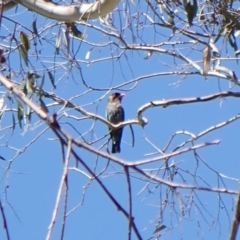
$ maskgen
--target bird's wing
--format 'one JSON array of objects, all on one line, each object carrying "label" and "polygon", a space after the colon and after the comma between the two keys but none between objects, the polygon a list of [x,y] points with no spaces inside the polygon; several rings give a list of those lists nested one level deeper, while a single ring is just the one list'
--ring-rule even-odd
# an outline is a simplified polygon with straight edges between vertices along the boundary
[{"label": "bird's wing", "polygon": [[123,107],[121,105],[121,110],[122,114],[121,112],[122,116],[122,121],[126,120],[125,119],[125,112]]}]

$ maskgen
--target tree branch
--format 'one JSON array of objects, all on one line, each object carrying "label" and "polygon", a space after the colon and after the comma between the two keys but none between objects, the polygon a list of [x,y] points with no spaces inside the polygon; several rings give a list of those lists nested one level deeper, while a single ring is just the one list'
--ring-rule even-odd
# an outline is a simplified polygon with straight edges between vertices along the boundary
[{"label": "tree branch", "polygon": [[98,0],[91,3],[83,3],[79,5],[64,6],[58,5],[52,2],[41,0],[16,0],[3,4],[3,11],[6,11],[16,6],[16,3],[24,6],[30,10],[48,18],[60,21],[69,22],[73,22],[81,20],[94,19],[105,16],[112,11],[116,7],[120,0]]}]

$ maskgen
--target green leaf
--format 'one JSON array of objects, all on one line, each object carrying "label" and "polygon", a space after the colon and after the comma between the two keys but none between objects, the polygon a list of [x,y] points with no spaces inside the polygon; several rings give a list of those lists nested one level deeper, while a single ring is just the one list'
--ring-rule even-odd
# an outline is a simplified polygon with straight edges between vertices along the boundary
[{"label": "green leaf", "polygon": [[23,107],[21,103],[21,101],[20,103],[17,99],[17,115],[20,127],[21,129],[22,127],[22,123],[21,122],[23,119],[24,114]]},{"label": "green leaf", "polygon": [[30,42],[28,38],[27,34],[25,34],[25,33],[21,31],[20,34],[20,38],[21,42],[25,48],[27,52],[30,48]]},{"label": "green leaf", "polygon": [[41,82],[39,88],[38,95],[41,99],[42,93],[42,89],[44,84],[45,78],[45,71],[44,74],[43,74]]},{"label": "green leaf", "polygon": [[22,45],[21,44],[19,48],[20,54],[21,56],[24,61],[25,64],[28,68],[28,54],[24,46]]},{"label": "green leaf", "polygon": [[49,71],[51,70],[47,70],[48,75],[51,83],[55,90],[56,87],[54,83],[54,78],[51,72]]}]

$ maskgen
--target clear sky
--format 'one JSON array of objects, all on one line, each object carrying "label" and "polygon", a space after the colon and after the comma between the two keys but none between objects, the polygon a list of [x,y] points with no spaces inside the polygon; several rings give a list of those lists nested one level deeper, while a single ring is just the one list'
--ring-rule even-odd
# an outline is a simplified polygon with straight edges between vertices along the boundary
[{"label": "clear sky", "polygon": [[[31,41],[31,48],[29,52],[29,69],[24,64],[16,47],[15,39],[19,40],[19,32],[23,31],[31,38],[32,23],[36,16],[25,8],[19,6],[15,13],[15,9],[4,14],[1,29],[1,46],[5,51],[7,61],[5,75],[14,72],[12,80],[20,83],[28,70],[34,70],[41,76],[45,75],[43,90],[72,102],[78,106],[104,117],[109,92],[123,92],[127,95],[123,99],[126,120],[135,119],[139,108],[150,101],[180,99],[205,96],[224,91],[238,91],[238,87],[224,79],[194,75],[185,76],[175,73],[194,71],[182,61],[166,54],[153,53],[149,59],[145,59],[147,51],[125,49],[117,37],[112,37],[97,29],[97,27],[109,33],[109,29],[100,20],[89,21],[93,26],[86,27],[83,22],[77,27],[88,36],[82,41],[70,38],[69,53],[65,47],[64,33],[65,25],[37,16],[37,28],[41,36],[41,43],[36,39]],[[11,240],[45,240],[52,216],[63,171],[63,160],[60,143],[47,125],[33,113],[30,121],[22,120],[22,130],[17,123],[12,130],[12,113],[17,121],[16,101],[13,95],[11,104],[7,97],[6,90],[2,85],[1,94],[7,109],[1,119],[1,154],[7,161],[0,161],[1,199],[6,217]],[[131,178],[133,215],[138,230],[143,239],[154,239],[156,226],[165,225],[166,229],[161,232],[161,239],[228,239],[235,206],[236,195],[226,194],[195,189],[175,188],[160,184],[129,169]],[[188,132],[197,135],[206,130],[239,115],[239,99],[227,97],[201,103],[182,104],[166,107],[153,107],[142,113],[148,120],[148,124],[143,128],[138,125],[133,125],[135,144],[132,148],[132,136],[129,126],[125,127],[122,140],[121,153],[115,156],[129,162],[133,162],[163,155],[157,149],[164,151],[169,141],[173,137],[165,153],[170,153],[177,147],[191,138]],[[174,183],[202,187],[233,190],[238,191],[240,143],[239,129],[240,124],[238,120],[208,133],[197,140],[184,145],[180,150],[195,145],[220,141],[218,145],[208,146],[173,157],[168,160],[168,168],[163,160],[139,166],[142,170]],[[128,220],[116,207],[95,180],[88,179],[89,173],[71,157],[68,175],[68,196],[62,195],[52,236],[53,240],[60,239],[64,202],[67,197],[67,213],[64,240],[121,240],[128,239]],[[157,47],[180,52],[195,61],[201,61],[204,45],[189,43],[190,39],[178,33],[170,40],[171,31],[151,24],[143,13],[153,14],[145,2],[127,3],[127,8],[123,0],[112,16],[113,24],[112,28],[122,33],[123,39],[129,44],[147,44],[174,43]],[[80,158],[97,174],[104,185],[123,208],[128,212],[129,206],[128,186],[123,166],[98,156],[81,148],[74,147]],[[75,110],[54,105],[51,99],[43,98],[50,115],[57,113],[60,126],[75,138],[89,143],[107,134],[107,126],[100,122],[88,119]],[[221,64],[233,70],[239,76],[239,68],[235,60],[224,59]],[[60,55],[55,55],[55,41],[59,31],[62,38]],[[47,74],[47,68],[52,71],[57,89],[53,89]],[[227,55],[234,57],[232,49],[221,49],[223,59]],[[107,141],[108,136],[92,145],[98,149]],[[1,228],[0,239],[6,239],[5,230]],[[191,27],[192,31],[202,31],[201,27]],[[179,15],[184,19],[183,9],[179,7]],[[159,75],[167,71],[167,75],[151,77],[154,73]],[[125,17],[125,9],[129,9],[129,19]],[[33,95],[33,101],[39,104],[37,96]],[[208,38],[201,38],[202,41],[208,42]],[[132,239],[137,239],[135,235],[132,231]],[[106,144],[101,151],[107,151]],[[217,47],[222,46],[220,40]],[[8,44],[12,38],[12,45]]]}]

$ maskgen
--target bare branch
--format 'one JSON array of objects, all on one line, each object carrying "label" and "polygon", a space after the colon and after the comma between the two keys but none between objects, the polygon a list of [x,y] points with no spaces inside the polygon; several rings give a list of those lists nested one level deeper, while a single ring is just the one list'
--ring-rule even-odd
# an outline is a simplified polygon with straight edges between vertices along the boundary
[{"label": "bare branch", "polygon": [[[72,147],[72,143],[70,139],[68,142],[67,156],[66,154],[66,156],[64,165],[62,177],[59,185],[58,194],[57,194],[55,206],[52,214],[52,218],[49,226],[48,231],[46,238],[46,240],[47,240],[51,239],[51,235],[53,230],[54,225],[56,221],[57,214],[60,203],[61,196],[63,189],[64,183],[66,180],[67,175],[68,171],[68,166],[70,158],[71,149]],[[63,234],[62,237],[61,239],[63,239]],[[65,227],[65,224],[64,225]],[[63,228],[64,230],[64,227]]]},{"label": "bare branch", "polygon": [[50,1],[39,0],[33,1],[35,0],[14,0],[14,2],[11,1],[4,5],[3,11],[6,11],[16,6],[16,4],[20,4],[33,11],[51,19],[67,22],[73,22],[81,20],[95,19],[101,17],[103,17],[112,11],[116,7],[120,0],[99,0],[92,3],[82,3],[81,5],[61,6],[54,3]]},{"label": "bare branch", "polygon": [[238,197],[236,202],[236,206],[234,218],[232,224],[232,228],[230,233],[230,237],[229,240],[235,240],[237,239],[237,235],[240,222],[240,192],[239,190]]}]

